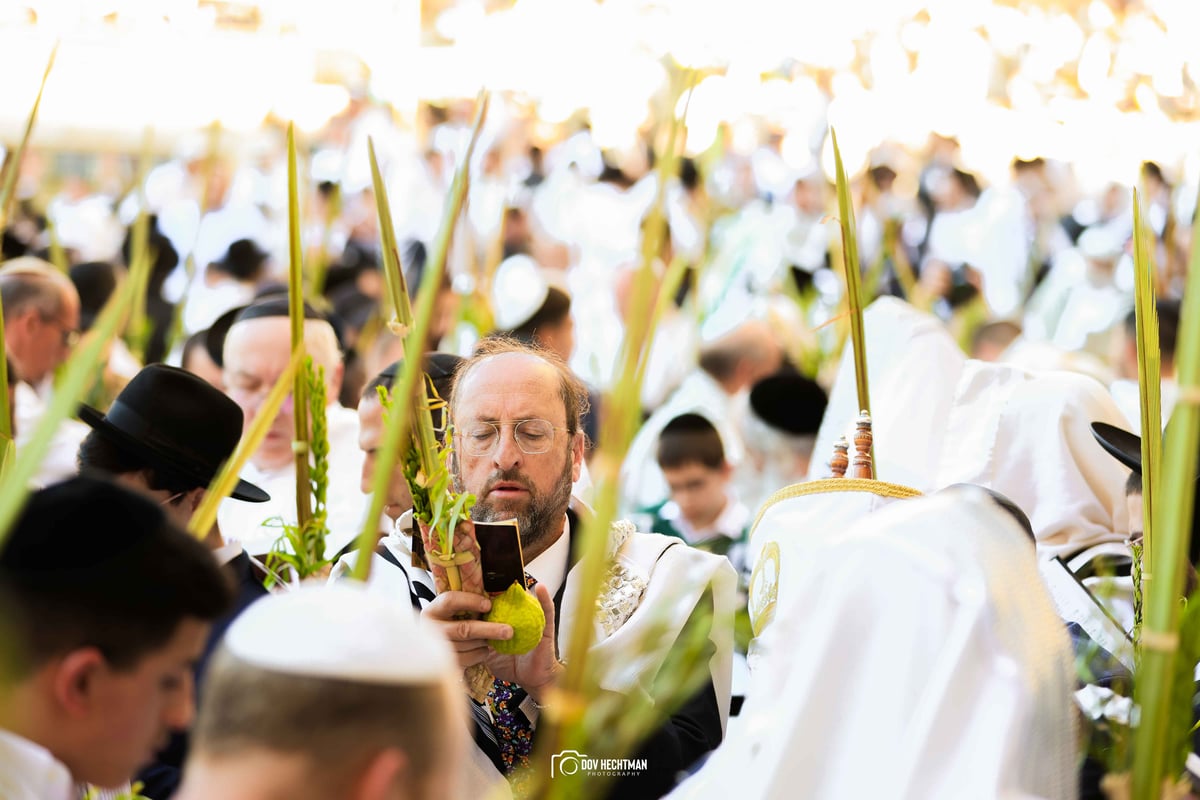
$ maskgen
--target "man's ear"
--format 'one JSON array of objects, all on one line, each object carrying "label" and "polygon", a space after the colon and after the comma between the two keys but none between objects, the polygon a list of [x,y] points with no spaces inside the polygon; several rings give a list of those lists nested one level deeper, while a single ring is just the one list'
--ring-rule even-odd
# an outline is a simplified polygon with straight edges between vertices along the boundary
[{"label": "man's ear", "polygon": [[52,667],[51,687],[56,704],[70,717],[80,717],[88,713],[92,707],[98,682],[109,668],[105,658],[97,647],[84,647],[70,652],[59,660]]},{"label": "man's ear", "polygon": [[11,327],[12,329],[21,331],[27,336],[32,335],[39,324],[41,324],[41,315],[35,308],[29,307],[22,313],[16,315],[10,320],[6,320],[6,328]]},{"label": "man's ear", "polygon": [[572,482],[578,481],[581,474],[585,450],[585,434],[581,431],[577,431],[573,439],[571,452],[572,462]]},{"label": "man's ear", "polygon": [[340,396],[343,382],[345,365],[343,361],[339,359],[335,367],[327,372],[328,389],[327,398],[330,402],[337,402]]},{"label": "man's ear", "polygon": [[207,491],[207,487],[196,487],[185,494],[183,501],[191,513],[195,513],[203,499]]},{"label": "man's ear", "polygon": [[400,748],[392,747],[378,752],[368,763],[357,783],[351,796],[355,800],[397,800],[416,792],[406,792],[406,785],[411,779],[407,755]]}]

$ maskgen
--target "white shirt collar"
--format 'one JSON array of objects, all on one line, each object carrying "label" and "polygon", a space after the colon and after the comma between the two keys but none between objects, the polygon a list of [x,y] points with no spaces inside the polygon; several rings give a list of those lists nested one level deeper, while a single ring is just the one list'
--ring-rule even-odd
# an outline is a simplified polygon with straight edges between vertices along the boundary
[{"label": "white shirt collar", "polygon": [[71,800],[74,796],[74,785],[69,770],[44,747],[9,731],[0,729],[0,796],[8,800]]},{"label": "white shirt collar", "polygon": [[242,544],[236,540],[230,540],[221,547],[214,550],[213,555],[218,564],[223,566],[233,561],[243,550]]},{"label": "white shirt collar", "polygon": [[552,597],[556,595],[563,583],[566,573],[570,550],[570,524],[568,518],[564,518],[564,528],[562,533],[554,543],[530,562],[526,564],[526,571],[541,584],[546,586]]}]

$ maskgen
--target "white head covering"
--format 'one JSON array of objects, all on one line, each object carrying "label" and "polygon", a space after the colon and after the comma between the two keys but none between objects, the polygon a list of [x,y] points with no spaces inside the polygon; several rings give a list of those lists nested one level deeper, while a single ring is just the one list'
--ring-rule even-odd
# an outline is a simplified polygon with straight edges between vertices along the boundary
[{"label": "white head covering", "polygon": [[327,585],[309,586],[263,598],[237,617],[224,636],[225,646],[232,656],[262,669],[289,674],[376,684],[405,685],[435,682],[457,671],[456,663],[444,638],[433,626],[419,619],[407,605],[397,605],[367,591],[365,584],[345,581]]},{"label": "white head covering", "polygon": [[516,254],[502,261],[497,268],[492,285],[492,301],[497,329],[503,331],[514,330],[528,323],[547,301],[551,287],[569,296],[571,293],[560,272],[543,269],[532,257],[522,254]]},{"label": "white head covering", "polygon": [[1067,372],[1030,372],[1008,365],[969,360],[965,365],[955,393],[953,410],[939,420],[944,432],[942,452],[936,478],[938,487],[959,483],[980,484],[1010,497],[1030,518],[1042,557],[1066,556],[1102,541],[1121,541],[1129,528],[1123,490],[1129,472],[1112,458],[1102,458],[1089,426],[1096,421],[1121,426],[1124,417],[1102,384],[1090,378]]},{"label": "white head covering", "polygon": [[[939,319],[919,311],[898,299],[886,297],[877,300],[864,311],[865,339],[874,436],[876,478],[925,490],[932,490],[946,420],[953,398],[953,391],[966,358]],[[829,477],[828,459],[838,438],[844,436],[852,440],[854,424],[859,412],[852,349],[847,342],[818,435],[808,477],[813,478]]]},{"label": "white head covering", "polygon": [[[864,314],[877,478],[929,492],[957,483],[980,484],[1008,496],[1030,517],[1043,556],[1066,555],[1103,541],[1120,541],[1128,530],[1124,500],[1125,469],[1111,459],[1098,458],[1089,426],[1093,420],[1121,426],[1123,416],[1101,383],[1081,375],[1064,372],[1031,372],[1009,365],[966,359],[940,321],[892,298],[880,298]],[[843,435],[851,439],[857,403],[852,356],[846,348],[816,443],[809,477],[826,477],[834,440]]]},{"label": "white head covering", "polygon": [[894,505],[860,521],[825,552],[802,565],[798,592],[768,631],[763,666],[755,672],[741,718],[742,736],[728,739],[674,797],[849,798],[1075,797],[1076,791],[1072,656],[1066,632],[1041,584],[1027,536],[1010,517],[981,492],[965,489]]}]

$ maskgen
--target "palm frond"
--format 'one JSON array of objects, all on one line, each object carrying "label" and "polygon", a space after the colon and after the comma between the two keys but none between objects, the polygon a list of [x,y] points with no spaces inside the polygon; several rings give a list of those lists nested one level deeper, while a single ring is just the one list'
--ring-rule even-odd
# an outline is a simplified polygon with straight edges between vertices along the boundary
[{"label": "palm frond", "polygon": [[[1194,508],[1198,448],[1200,444],[1200,281],[1193,276],[1200,275],[1200,216],[1193,225],[1192,251],[1182,307],[1176,359],[1178,398],[1164,442],[1162,493],[1155,507],[1161,512],[1155,519],[1152,577],[1148,582],[1145,618],[1141,639],[1142,656],[1135,683],[1135,702],[1142,712],[1134,737],[1133,768],[1133,797],[1137,800],[1148,800],[1159,797],[1164,779],[1181,774],[1185,765],[1169,755],[1174,737],[1171,730],[1172,711],[1171,700],[1176,694],[1173,683],[1178,671],[1183,592]],[[1183,670],[1190,685],[1192,678],[1189,670]]]},{"label": "palm frond", "polygon": [[27,120],[23,135],[10,160],[10,164],[0,188],[0,231],[6,228],[19,176],[24,154],[32,134],[46,83],[54,65],[60,42],[56,41],[52,49],[40,83],[39,89]]},{"label": "palm frond", "polygon": [[232,455],[213,478],[203,499],[189,522],[188,530],[200,540],[207,536],[216,520],[219,505],[233,490],[245,465],[261,444],[293,386],[294,379],[305,357],[303,350],[297,349],[292,352],[289,363],[280,375],[260,407],[249,427],[240,440]]},{"label": "palm frond", "polygon": [[[863,299],[861,285],[861,269],[859,261],[855,220],[849,182],[842,159],[835,131],[831,129],[832,144],[836,168],[836,181],[839,221],[841,231],[844,274],[846,289],[846,299],[850,325],[850,336],[854,360],[857,398],[859,410],[870,413],[867,361],[863,315]],[[872,448],[872,460],[874,463],[874,453]],[[878,469],[874,473],[878,478]]]},{"label": "palm frond", "polygon": [[[289,273],[288,278],[289,312],[292,350],[304,350],[305,314],[297,160],[294,123],[288,126],[287,148],[288,168]],[[309,447],[310,437],[308,406],[308,382],[302,370],[295,373],[293,380],[294,436],[297,525],[304,528],[312,517],[312,503],[309,470]]]},{"label": "palm frond", "polygon": [[1150,569],[1143,577],[1153,580],[1154,524],[1162,455],[1161,382],[1161,360],[1155,286],[1156,272],[1153,257],[1153,233],[1148,230],[1141,206],[1141,201],[1136,187],[1133,193],[1136,345],[1140,401],[1144,558]]},{"label": "palm frond", "polygon": [[[428,335],[437,287],[444,274],[449,244],[462,211],[470,178],[469,167],[486,117],[489,95],[484,91],[478,96],[476,116],[467,149],[457,169],[447,196],[441,225],[427,261],[418,295],[418,306],[415,312],[407,311],[411,306],[403,276],[385,188],[371,147],[371,162],[385,261],[385,277],[400,333],[405,337],[405,360],[390,389],[392,400],[401,404],[387,415],[383,444],[377,457],[372,483],[371,501],[356,544],[357,557],[350,577],[360,580],[368,579],[371,561],[370,554],[375,545],[378,521],[386,503],[390,477],[400,455],[402,442],[407,442],[412,420],[413,399],[421,372],[423,343]],[[421,458],[437,454],[436,445],[430,445]],[[412,323],[406,326],[401,316],[407,313]],[[432,436],[432,420],[427,433]],[[425,434],[418,431],[424,442]]]}]

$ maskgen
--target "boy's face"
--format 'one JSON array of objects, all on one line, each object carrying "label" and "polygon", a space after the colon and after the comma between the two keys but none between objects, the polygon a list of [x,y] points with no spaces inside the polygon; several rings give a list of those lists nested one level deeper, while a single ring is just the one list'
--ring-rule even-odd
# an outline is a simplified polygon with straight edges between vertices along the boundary
[{"label": "boy's face", "polygon": [[76,778],[104,787],[118,786],[153,759],[154,755],[165,746],[170,732],[187,728],[194,714],[193,668],[203,649],[211,625],[194,618],[185,618],[177,627],[173,636],[161,647],[145,655],[129,670],[116,670],[102,660],[78,678],[86,688],[72,699],[72,713],[84,729],[85,747],[68,764]]},{"label": "boy's face", "polygon": [[663,474],[669,487],[671,500],[678,505],[684,518],[694,527],[704,527],[713,523],[723,510],[727,502],[726,489],[731,471],[728,463],[718,468],[712,468],[694,462],[671,468],[663,468]]}]

